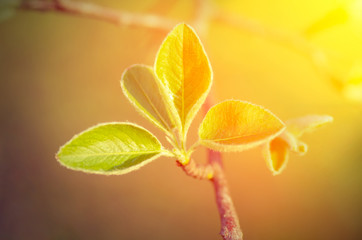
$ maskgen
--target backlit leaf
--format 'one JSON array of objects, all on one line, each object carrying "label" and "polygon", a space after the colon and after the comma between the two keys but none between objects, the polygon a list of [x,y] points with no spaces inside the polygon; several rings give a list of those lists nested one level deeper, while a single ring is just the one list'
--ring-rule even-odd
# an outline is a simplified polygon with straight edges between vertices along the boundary
[{"label": "backlit leaf", "polygon": [[314,130],[319,127],[323,126],[325,124],[333,121],[333,117],[326,115],[308,115],[308,116],[292,119],[286,121],[287,129],[287,131],[294,135],[294,136],[298,138],[304,134],[304,133],[313,131]]},{"label": "backlit leaf", "polygon": [[83,171],[91,173],[106,174],[123,174],[135,170],[156,158],[162,154],[162,147],[159,141],[148,131],[136,125],[128,123],[108,123],[93,127],[75,136],[58,151],[57,158],[61,164],[71,169]]},{"label": "backlit leaf", "polygon": [[164,100],[169,103],[170,107],[176,118],[177,125],[181,131],[183,137],[185,137],[188,129],[193,119],[203,103],[208,93],[212,83],[212,70],[204,49],[198,37],[192,28],[185,24],[179,24],[171,31],[162,44],[156,57],[155,66],[155,72],[160,82],[160,86],[165,89]]},{"label": "backlit leaf", "polygon": [[284,125],[274,114],[260,106],[237,100],[227,100],[212,107],[208,112],[202,122],[199,129],[199,136],[202,144],[212,149],[220,151],[240,151],[265,143],[281,133],[285,129]]},{"label": "backlit leaf", "polygon": [[272,171],[273,175],[277,175],[281,173],[285,168],[289,159],[289,155],[290,151],[297,152],[300,156],[306,153],[308,148],[306,144],[301,141],[287,131],[283,131],[281,134],[270,141],[266,144],[266,148],[264,152],[268,168]]},{"label": "backlit leaf", "polygon": [[174,126],[169,116],[168,111],[161,95],[160,90],[156,81],[156,77],[151,67],[143,65],[134,65],[125,70],[122,76],[121,85],[123,91],[125,95],[130,101],[140,112],[143,115],[157,126],[165,131],[170,131]]},{"label": "backlit leaf", "polygon": [[265,152],[265,156],[267,163],[268,168],[272,171],[273,175],[275,175],[280,174],[287,164],[289,156],[289,145],[283,138],[277,137],[276,138],[270,141],[266,146],[267,148]]}]

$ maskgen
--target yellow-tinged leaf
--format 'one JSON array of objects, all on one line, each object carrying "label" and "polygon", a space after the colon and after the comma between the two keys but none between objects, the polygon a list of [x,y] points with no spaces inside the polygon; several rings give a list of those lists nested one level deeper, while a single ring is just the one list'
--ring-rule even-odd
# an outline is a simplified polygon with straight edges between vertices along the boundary
[{"label": "yellow-tinged leaf", "polygon": [[199,129],[200,143],[212,149],[220,151],[241,151],[265,143],[280,134],[285,128],[284,124],[272,113],[260,106],[246,102],[237,100],[227,100],[212,107],[208,112],[202,122]]},{"label": "yellow-tinged leaf", "polygon": [[268,168],[272,171],[273,175],[277,175],[281,173],[285,168],[289,159],[289,155],[290,151],[296,152],[300,155],[306,154],[307,149],[307,145],[299,140],[293,135],[287,131],[283,131],[281,134],[267,143],[264,151],[264,155],[267,163]]},{"label": "yellow-tinged leaf", "polygon": [[189,127],[193,119],[203,103],[210,89],[212,82],[212,72],[210,64],[204,49],[198,37],[192,28],[185,24],[179,24],[171,31],[162,44],[156,57],[155,66],[155,72],[160,82],[160,87],[164,89],[164,98],[169,104],[177,123],[183,137],[185,138]]},{"label": "yellow-tinged leaf", "polygon": [[277,175],[281,173],[285,168],[287,164],[289,156],[289,145],[283,138],[277,137],[276,138],[270,141],[266,146],[265,156],[267,163],[268,168],[272,171],[273,175]]},{"label": "yellow-tinged leaf", "polygon": [[287,129],[287,131],[294,135],[294,136],[298,138],[304,134],[304,133],[313,131],[314,130],[319,127],[323,126],[325,124],[333,121],[333,117],[326,115],[308,115],[308,116],[292,119],[286,121]]},{"label": "yellow-tinged leaf", "polygon": [[164,102],[153,71],[152,67],[137,64],[126,69],[122,76],[121,82],[121,86],[123,91],[125,95],[130,101],[140,112],[143,115],[158,127],[167,132],[170,132],[174,126],[170,117],[166,106]]}]

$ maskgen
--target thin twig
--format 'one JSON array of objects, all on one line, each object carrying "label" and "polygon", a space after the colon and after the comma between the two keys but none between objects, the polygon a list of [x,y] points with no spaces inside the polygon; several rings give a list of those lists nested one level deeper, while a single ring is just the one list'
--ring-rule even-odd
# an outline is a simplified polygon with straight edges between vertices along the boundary
[{"label": "thin twig", "polygon": [[116,10],[109,8],[100,6],[95,4],[82,2],[77,2],[69,0],[56,0],[52,1],[40,0],[28,0],[30,1],[23,0],[18,8],[25,10],[31,10],[43,12],[60,12],[75,15],[82,16],[94,19],[98,19],[118,25],[123,26],[148,28],[161,31],[167,32],[173,28],[178,22],[173,20],[159,16],[148,14],[141,13],[143,14],[132,13],[124,11]]},{"label": "thin twig", "polygon": [[265,26],[259,22],[245,17],[240,15],[231,14],[222,10],[214,8],[213,15],[213,20],[215,20],[240,30],[249,32],[255,35],[280,45],[289,49],[308,59],[310,63],[311,63],[317,74],[319,74],[321,78],[326,79],[334,85],[338,90],[341,86],[341,81],[335,78],[328,67],[328,58],[324,51],[322,51],[319,47],[312,43],[306,38],[299,34],[291,33],[277,29]]},{"label": "thin twig", "polygon": [[214,176],[212,180],[214,186],[217,204],[219,211],[221,222],[221,229],[220,233],[224,240],[241,240],[243,236],[240,228],[239,221],[231,196],[229,192],[227,183],[226,178],[220,164],[213,159],[220,159],[219,155],[221,153],[209,151],[209,159],[213,164]]},{"label": "thin twig", "polygon": [[[333,78],[327,66],[327,57],[324,52],[301,35],[293,34],[273,28],[267,27],[259,22],[240,15],[231,14],[213,5],[210,1],[202,0],[196,2],[196,9],[192,23],[201,35],[205,35],[208,29],[211,20],[215,20],[236,28],[236,29],[250,32],[257,36],[264,38],[289,48],[294,51],[308,58],[318,73],[324,78],[335,81],[332,83],[339,88],[340,82]],[[116,25],[122,26],[147,28],[160,31],[167,32],[173,28],[178,22],[178,21],[163,17],[150,14],[141,14],[118,10],[116,10],[90,3],[68,0],[55,0],[51,1],[45,0],[22,0],[18,9],[46,12],[59,12],[81,16],[106,21]]]}]

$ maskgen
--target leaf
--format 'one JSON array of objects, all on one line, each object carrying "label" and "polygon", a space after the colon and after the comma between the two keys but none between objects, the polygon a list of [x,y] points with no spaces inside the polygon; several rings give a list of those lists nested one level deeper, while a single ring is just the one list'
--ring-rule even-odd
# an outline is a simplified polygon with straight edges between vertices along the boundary
[{"label": "leaf", "polygon": [[162,154],[162,147],[159,141],[148,131],[134,124],[126,123],[108,123],[93,127],[75,136],[61,148],[57,154],[58,161],[63,165],[69,168],[90,173],[107,174],[123,174],[137,169],[158,157]]},{"label": "leaf", "polygon": [[265,156],[268,168],[272,171],[273,175],[277,175],[281,173],[285,168],[289,159],[289,155],[290,151],[292,151],[299,154],[299,155],[303,155],[307,152],[308,146],[287,131],[283,131],[281,134],[267,143],[264,155]]},{"label": "leaf", "polygon": [[123,91],[125,95],[129,100],[139,111],[142,115],[148,119],[157,126],[166,132],[170,132],[174,126],[168,112],[164,101],[163,101],[161,93],[156,81],[156,77],[151,67],[137,64],[132,66],[125,70],[122,76],[121,82],[121,86]]},{"label": "leaf", "polygon": [[287,129],[287,131],[294,135],[294,136],[298,138],[307,132],[310,132],[324,125],[325,124],[333,121],[333,117],[326,115],[308,115],[308,116],[292,119],[286,121]]},{"label": "leaf", "polygon": [[237,100],[227,100],[212,107],[208,112],[202,122],[199,129],[200,143],[212,149],[220,151],[240,151],[257,146],[270,140],[282,132],[285,128],[284,124],[273,114],[269,111],[260,106]]},{"label": "leaf", "polygon": [[287,164],[289,157],[289,145],[283,138],[277,137],[276,138],[270,141],[266,146],[267,148],[265,152],[265,156],[267,163],[268,168],[272,171],[273,175],[277,175],[281,173],[285,168]]},{"label": "leaf", "polygon": [[212,84],[212,70],[207,56],[199,38],[191,27],[185,24],[179,24],[171,31],[162,44],[156,57],[155,66],[155,73],[159,80],[160,85],[164,90],[164,100],[168,103],[173,114],[178,127],[181,131],[182,136],[185,138],[190,125],[197,112],[205,100]]}]

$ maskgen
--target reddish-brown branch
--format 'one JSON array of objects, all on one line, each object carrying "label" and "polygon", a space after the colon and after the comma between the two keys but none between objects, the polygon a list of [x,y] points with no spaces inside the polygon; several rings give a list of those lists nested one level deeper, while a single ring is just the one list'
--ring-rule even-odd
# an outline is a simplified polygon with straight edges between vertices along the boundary
[{"label": "reddish-brown branch", "polygon": [[220,216],[221,222],[221,229],[220,233],[224,240],[242,240],[242,234],[239,223],[238,217],[235,210],[228,188],[227,182],[222,168],[219,162],[217,161],[214,162],[214,157],[219,158],[220,153],[216,153],[209,149],[209,161],[213,162],[214,176],[212,180],[214,186],[217,204]]}]

